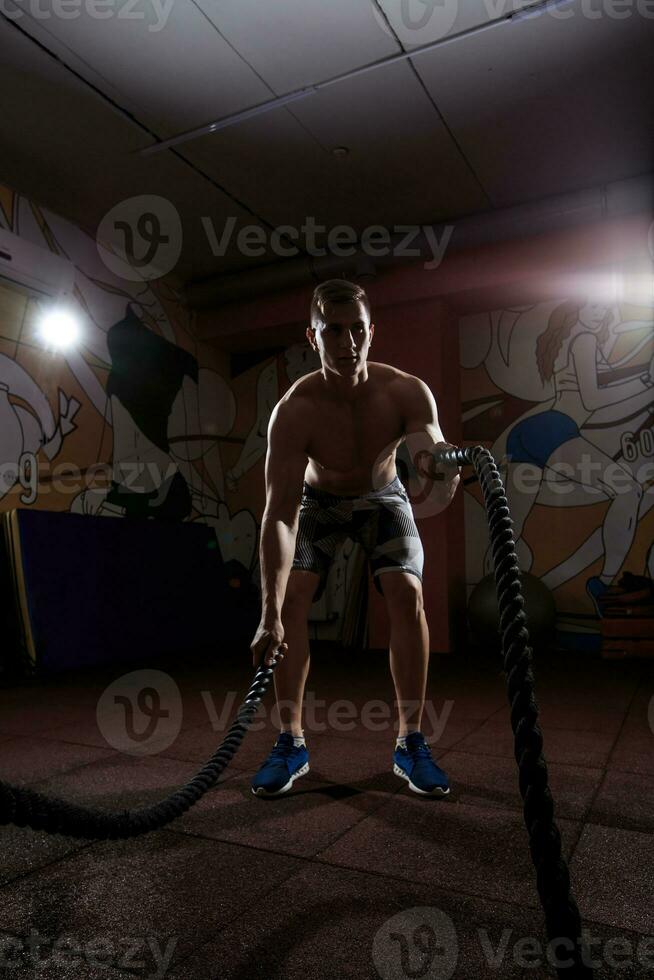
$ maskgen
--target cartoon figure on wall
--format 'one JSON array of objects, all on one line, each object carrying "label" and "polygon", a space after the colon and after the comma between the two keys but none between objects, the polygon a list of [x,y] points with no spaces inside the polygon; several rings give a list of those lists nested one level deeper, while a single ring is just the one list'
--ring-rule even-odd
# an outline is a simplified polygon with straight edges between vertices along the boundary
[{"label": "cartoon figure on wall", "polygon": [[319,369],[321,365],[319,356],[306,341],[289,346],[284,352],[285,370],[285,377],[281,377],[276,359],[272,360],[262,368],[257,379],[256,392],[256,418],[245,440],[243,448],[237,461],[225,475],[229,489],[235,491],[238,486],[238,482],[265,454],[267,446],[267,429],[273,409],[286,388],[300,378]]},{"label": "cartoon figure on wall", "polygon": [[[652,359],[654,328],[650,308],[607,305],[582,299],[538,304],[464,319],[461,323],[461,345],[464,392],[488,389],[482,398],[464,398],[465,441],[484,441],[501,463],[521,567],[528,572],[536,565],[543,581],[556,595],[560,614],[567,607],[568,623],[593,619],[599,612],[598,600],[618,575],[627,558],[641,570],[647,531],[638,531],[652,506],[654,381]],[[472,585],[490,568],[490,556],[474,548],[475,534],[468,533],[468,583]],[[466,495],[466,527],[482,531],[472,493]],[[550,509],[547,528],[531,524],[536,505]],[[591,523],[575,509],[599,503],[605,506],[601,516],[593,509]],[[575,523],[568,527],[563,515],[574,507]],[[565,551],[583,528],[587,531],[572,551]],[[548,551],[559,558],[552,564]]]},{"label": "cartoon figure on wall", "polygon": [[0,353],[0,502],[18,482],[24,490],[20,499],[23,504],[33,503],[37,496],[38,454],[42,450],[48,460],[53,461],[60,451],[65,437],[75,429],[74,418],[80,406],[78,401],[59,390],[59,417],[56,421],[47,397],[36,382],[18,362]]},{"label": "cartoon figure on wall", "polygon": [[[84,474],[105,464],[111,478],[86,483],[67,504],[74,512],[107,516],[138,516],[164,520],[201,520],[214,524],[224,560],[237,560],[248,570],[252,569],[256,540],[256,520],[249,511],[231,515],[225,503],[220,438],[229,432],[235,419],[235,400],[229,384],[206,361],[212,354],[194,340],[189,319],[173,290],[164,283],[125,282],[104,266],[92,238],[77,227],[14,193],[4,196],[3,225],[27,240],[69,258],[75,266],[74,300],[82,325],[80,345],[59,355],[43,354],[45,370],[60,377],[62,390],[75,390],[77,398],[59,394],[59,422],[55,424],[47,398],[30,395],[42,435],[19,408],[12,422],[0,396],[2,412],[9,420],[2,459],[9,461],[20,447],[16,419],[24,426],[23,445],[38,446],[51,453],[56,441],[75,428],[72,418],[77,414],[76,455],[72,460]],[[18,343],[11,373],[12,384],[27,390],[27,374],[18,362],[24,345]],[[28,502],[60,509],[66,502],[52,495],[37,501],[38,493]]]}]

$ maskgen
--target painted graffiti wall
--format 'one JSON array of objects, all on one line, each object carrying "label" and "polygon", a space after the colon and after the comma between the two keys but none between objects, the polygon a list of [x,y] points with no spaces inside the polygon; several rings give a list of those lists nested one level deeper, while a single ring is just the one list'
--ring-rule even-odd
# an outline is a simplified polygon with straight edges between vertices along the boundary
[{"label": "painted graffiti wall", "polygon": [[196,340],[193,321],[174,290],[165,281],[131,282],[114,275],[104,264],[93,239],[76,226],[7,188],[0,187],[0,226],[30,242],[72,261],[75,271],[72,311],[80,323],[79,342],[61,351],[49,348],[39,333],[40,305],[8,282],[0,281],[0,510],[27,507],[113,517],[137,517],[168,521],[200,521],[214,526],[224,561],[237,560],[250,572],[256,564],[257,516],[234,500],[232,511],[227,506],[223,439],[230,435],[236,416],[236,404],[222,353]]},{"label": "painted graffiti wall", "polygon": [[[654,573],[652,543],[654,536],[654,323],[652,305],[606,304],[556,297],[551,301],[494,310],[460,319],[460,352],[464,442],[487,445],[499,462],[507,493],[521,569],[538,576],[554,595],[561,638],[598,633],[599,599],[625,570],[641,575]],[[491,568],[479,487],[472,481],[465,493],[466,578],[469,591]]]},{"label": "painted graffiti wall", "polygon": [[[62,351],[50,348],[39,333],[41,306],[13,284],[0,281],[0,511],[26,507],[108,517],[201,522],[214,528],[224,562],[236,562],[259,589],[258,535],[265,502],[264,466],[269,418],[277,401],[296,379],[320,366],[308,343],[297,343],[230,380],[228,355],[195,339],[195,322],[165,278],[150,282],[132,282],[118,276],[105,265],[93,239],[76,226],[9,189],[0,187],[0,226],[41,247],[69,259],[75,268],[72,311],[80,324],[79,341]],[[350,543],[339,551],[322,598],[312,611],[312,635],[330,640],[357,633],[359,565]]]}]

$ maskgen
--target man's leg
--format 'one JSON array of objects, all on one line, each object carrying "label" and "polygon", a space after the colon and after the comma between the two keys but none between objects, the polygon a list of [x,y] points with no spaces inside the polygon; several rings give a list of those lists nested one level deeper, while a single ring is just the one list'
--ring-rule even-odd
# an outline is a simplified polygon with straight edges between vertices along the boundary
[{"label": "man's leg", "polygon": [[281,730],[290,732],[295,736],[302,736],[302,703],[305,685],[309,670],[310,658],[308,628],[308,616],[319,580],[319,574],[310,571],[295,569],[290,573],[282,611],[282,624],[284,628],[284,640],[289,645],[284,657],[275,669],[274,682]]},{"label": "man's leg", "polygon": [[385,596],[391,624],[390,663],[398,702],[399,730],[393,758],[393,772],[407,781],[411,790],[419,794],[435,797],[446,797],[450,792],[447,774],[435,762],[420,730],[425,697],[429,652],[429,637],[423,605],[422,585],[418,576],[400,571],[379,573],[379,582]]},{"label": "man's leg", "polygon": [[275,669],[274,680],[277,702],[277,713],[281,732],[276,740],[271,753],[261,766],[253,778],[251,788],[254,795],[273,797],[281,795],[290,789],[294,781],[309,771],[308,750],[302,737],[302,702],[309,666],[308,614],[319,579],[318,573],[295,569],[291,571],[281,614],[281,618],[287,650]]},{"label": "man's leg", "polygon": [[385,598],[390,620],[390,666],[395,688],[398,705],[399,725],[398,737],[404,737],[409,731],[420,731],[425,696],[429,654],[429,636],[423,604],[422,585],[417,576],[403,571],[388,571],[379,575],[379,582]]}]

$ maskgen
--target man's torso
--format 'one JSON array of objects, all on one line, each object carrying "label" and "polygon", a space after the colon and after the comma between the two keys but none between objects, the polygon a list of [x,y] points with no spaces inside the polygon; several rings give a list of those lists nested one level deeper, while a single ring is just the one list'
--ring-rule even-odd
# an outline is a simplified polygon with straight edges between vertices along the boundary
[{"label": "man's torso", "polygon": [[309,460],[304,479],[310,486],[336,494],[363,494],[391,482],[396,475],[395,452],[405,433],[405,423],[402,411],[402,382],[409,382],[410,376],[389,365],[368,361],[368,378],[354,398],[337,398],[326,390],[320,371],[308,375],[296,382],[285,397],[296,402],[307,432],[306,452]]}]

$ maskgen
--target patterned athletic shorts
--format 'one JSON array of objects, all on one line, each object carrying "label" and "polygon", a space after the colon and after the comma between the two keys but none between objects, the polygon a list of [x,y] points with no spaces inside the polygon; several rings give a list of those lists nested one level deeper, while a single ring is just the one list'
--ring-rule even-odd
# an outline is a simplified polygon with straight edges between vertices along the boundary
[{"label": "patterned athletic shorts", "polygon": [[389,571],[400,570],[414,574],[422,581],[424,553],[407,493],[398,476],[394,480],[380,489],[361,496],[347,496],[335,495],[312,487],[304,482],[295,552],[292,568],[317,572],[321,578],[313,601],[320,598],[325,587],[329,567],[339,544],[347,537],[361,544],[367,556],[376,588],[383,595],[378,576]]}]

